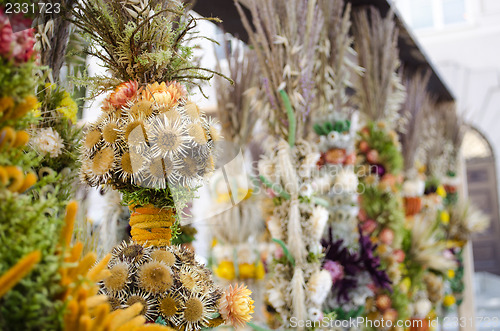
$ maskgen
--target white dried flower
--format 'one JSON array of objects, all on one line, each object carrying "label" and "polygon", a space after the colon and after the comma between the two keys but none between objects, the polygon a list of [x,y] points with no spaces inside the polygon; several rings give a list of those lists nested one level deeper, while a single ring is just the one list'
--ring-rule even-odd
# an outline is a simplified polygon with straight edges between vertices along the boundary
[{"label": "white dried flower", "polygon": [[52,157],[58,157],[62,152],[64,146],[64,142],[57,131],[50,127],[48,128],[44,128],[38,131],[36,135],[32,141],[32,143],[36,149],[40,152],[44,154],[48,154]]},{"label": "white dried flower", "polygon": [[283,296],[279,288],[274,287],[267,290],[269,291],[267,292],[268,296],[269,303],[276,309],[280,309],[279,308],[284,306],[285,304],[285,300],[284,302]]},{"label": "white dried flower", "polygon": [[274,216],[272,216],[268,219],[267,226],[272,238],[283,240],[283,235],[279,219]]},{"label": "white dried flower", "polygon": [[323,234],[325,226],[327,222],[329,217],[329,213],[327,209],[321,206],[316,206],[313,210],[311,218],[312,222],[312,228],[311,232],[314,240],[320,240]]},{"label": "white dried flower", "polygon": [[338,173],[335,179],[335,192],[340,193],[340,192],[345,193],[349,193],[356,192],[358,187],[358,179],[356,175],[352,170],[347,169],[343,169],[338,172]]},{"label": "white dried flower", "polygon": [[310,278],[307,284],[309,296],[311,301],[316,304],[321,305],[326,298],[330,291],[332,284],[332,279],[329,272],[326,270],[322,270],[314,273]]},{"label": "white dried flower", "polygon": [[425,318],[431,310],[432,308],[432,303],[427,299],[420,299],[414,304],[414,308],[415,316],[418,318]]},{"label": "white dried flower", "polygon": [[309,308],[308,313],[309,319],[313,321],[318,321],[322,320],[323,316],[323,314],[320,309],[316,308]]},{"label": "white dried flower", "polygon": [[416,197],[423,196],[425,189],[425,183],[423,180],[419,179],[415,179],[411,180],[408,180],[403,183],[402,190],[403,196],[408,197]]}]

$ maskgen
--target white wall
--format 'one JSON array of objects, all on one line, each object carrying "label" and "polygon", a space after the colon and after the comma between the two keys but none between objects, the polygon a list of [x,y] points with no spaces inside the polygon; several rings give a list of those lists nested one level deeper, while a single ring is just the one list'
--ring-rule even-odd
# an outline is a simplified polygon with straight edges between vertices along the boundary
[{"label": "white wall", "polygon": [[[459,111],[464,115],[465,119],[486,136],[492,146],[496,157],[500,157],[500,0],[465,0],[466,6],[466,21],[456,25],[439,25],[429,28],[412,31],[419,42],[456,98]],[[408,10],[408,1],[420,1],[418,0],[396,0],[395,3],[405,20],[411,25],[411,14]],[[500,162],[497,162],[497,173],[500,173]]]}]

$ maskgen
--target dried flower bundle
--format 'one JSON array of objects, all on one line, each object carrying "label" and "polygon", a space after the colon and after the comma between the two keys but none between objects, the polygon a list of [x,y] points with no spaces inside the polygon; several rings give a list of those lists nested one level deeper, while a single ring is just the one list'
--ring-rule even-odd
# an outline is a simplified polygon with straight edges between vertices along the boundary
[{"label": "dried flower bundle", "polygon": [[405,102],[402,107],[400,112],[402,117],[409,117],[400,133],[400,139],[402,146],[403,155],[405,170],[407,172],[414,169],[416,161],[423,163],[424,160],[418,158],[424,152],[428,128],[426,125],[426,118],[432,115],[433,108],[435,104],[435,100],[426,90],[428,82],[430,78],[431,72],[429,71],[425,73],[419,73],[405,80],[405,85],[407,90],[407,94]]},{"label": "dried flower bundle", "polygon": [[[196,24],[196,19],[185,14],[184,8],[177,0],[168,2],[135,0],[119,1],[85,0],[77,5],[74,11],[75,24],[90,35],[93,43],[90,52],[102,60],[112,75],[111,79],[97,78],[101,92],[112,86],[114,90],[105,100],[102,107],[103,114],[89,126],[84,139],[81,178],[91,186],[106,185],[123,193],[123,200],[132,212],[130,218],[132,241],[115,247],[108,267],[110,275],[100,283],[102,293],[108,294],[113,309],[132,307],[139,302],[142,306],[141,314],[149,321],[187,331],[218,326],[226,321],[240,324],[250,320],[253,307],[248,291],[242,290],[227,297],[235,299],[221,308],[220,303],[222,292],[212,281],[209,270],[196,262],[194,253],[181,246],[170,246],[172,237],[178,236],[180,215],[188,199],[192,197],[204,179],[214,168],[214,143],[221,138],[214,121],[204,115],[196,105],[188,99],[187,88],[178,81],[184,81],[195,84],[194,79],[208,80],[211,76],[204,76],[191,62],[193,48],[185,44]],[[97,51],[96,46],[100,46],[105,52]]]},{"label": "dried flower bundle", "polygon": [[427,125],[429,129],[427,148],[427,166],[430,176],[437,178],[442,178],[450,171],[457,172],[457,159],[463,137],[465,130],[463,119],[456,113],[456,104],[453,102],[444,102],[436,105],[434,110],[427,119]]},{"label": "dried flower bundle", "polygon": [[325,74],[317,76],[317,87],[320,100],[319,105],[318,116],[323,119],[334,113],[337,117],[348,118],[352,111],[352,98],[349,97],[348,88],[353,88],[355,76],[362,75],[363,69],[356,64],[357,55],[352,47],[353,39],[349,33],[351,26],[351,6],[349,2],[346,6],[344,1],[330,0],[320,0],[318,3],[322,12],[329,16],[324,21],[321,40],[320,38],[320,54],[316,65],[320,67],[319,72]]},{"label": "dried flower bundle", "polygon": [[[315,65],[319,54],[318,47],[324,20],[323,16],[315,1],[300,0],[282,1],[258,0],[254,1],[240,0],[236,4],[246,30],[257,55],[260,71],[263,77],[262,85],[266,106],[260,117],[268,119],[271,132],[286,138],[292,135],[299,137],[304,137],[310,129],[310,120],[312,113],[317,107],[315,84],[316,77],[319,72]],[[250,11],[254,28],[245,14],[240,4],[246,6]],[[288,95],[290,106],[287,105],[287,100],[282,96],[283,91]],[[288,114],[291,110],[297,122],[293,121]]]},{"label": "dried flower bundle", "polygon": [[101,292],[108,296],[116,308],[126,308],[139,301],[143,306],[142,314],[149,321],[154,322],[160,320],[177,329],[196,330],[209,325],[214,318],[218,317],[217,310],[218,302],[222,295],[222,291],[215,286],[207,269],[195,261],[194,253],[179,246],[172,246],[161,249],[154,249],[136,244],[124,242],[113,249],[112,256],[107,265],[110,275],[101,282]]},{"label": "dried flower bundle", "polygon": [[[106,184],[116,189],[130,194],[142,187],[147,191],[162,190],[172,190],[183,187],[195,188],[201,184],[204,177],[214,169],[213,150],[214,143],[220,136],[214,122],[203,114],[194,103],[187,100],[185,88],[177,83],[149,84],[143,88],[138,88],[137,82],[128,82],[120,85],[106,100],[101,117],[87,129],[83,144],[81,177],[91,186]],[[151,203],[159,205],[159,201],[151,201]]]},{"label": "dried flower bundle", "polygon": [[76,3],[72,11],[73,16],[72,23],[87,35],[91,42],[91,47],[87,50],[88,54],[96,57],[102,61],[111,74],[111,78],[102,76],[91,79],[86,78],[85,85],[92,81],[95,93],[101,93],[115,87],[122,82],[136,81],[142,86],[148,83],[155,82],[181,81],[200,86],[193,80],[210,80],[215,73],[207,69],[199,68],[191,63],[193,47],[184,45],[186,41],[198,37],[191,32],[196,26],[197,19],[187,14],[183,4],[177,0],[165,2],[154,0],[132,0],[124,1],[85,0]]},{"label": "dried flower bundle", "polygon": [[379,121],[383,120],[393,127],[397,127],[398,112],[405,99],[405,89],[397,72],[399,65],[399,53],[397,45],[398,32],[395,25],[394,14],[390,11],[384,19],[374,6],[367,9],[362,9],[354,13],[354,24],[355,48],[358,55],[358,63],[364,70],[364,75],[356,83],[356,98],[361,111],[370,121]]},{"label": "dried flower bundle", "polygon": [[447,225],[447,231],[449,239],[454,240],[462,244],[469,240],[472,234],[484,232],[489,226],[491,221],[489,217],[476,207],[469,202],[464,203],[459,203],[449,207],[449,222]]},{"label": "dried flower bundle", "polygon": [[271,217],[267,220],[267,225],[272,237],[280,246],[275,255],[275,260],[268,291],[268,300],[276,311],[281,315],[282,323],[286,323],[293,315],[301,318],[315,318],[310,313],[320,308],[328,293],[331,283],[331,279],[327,272],[320,270],[320,260],[322,252],[320,241],[328,219],[328,212],[324,207],[316,203],[315,193],[312,188],[313,172],[320,156],[311,145],[305,141],[299,139],[292,149],[285,140],[281,140],[277,143],[268,144],[269,149],[266,155],[259,163],[259,171],[261,178],[269,188],[275,201],[275,205]]},{"label": "dried flower bundle", "polygon": [[231,39],[227,34],[222,45],[225,51],[224,58],[217,58],[217,71],[224,72],[223,67],[227,67],[227,76],[233,80],[234,84],[221,77],[215,77],[217,92],[217,110],[218,119],[222,124],[222,133],[225,140],[233,143],[237,146],[241,146],[245,145],[250,141],[255,124],[259,117],[251,114],[259,109],[255,106],[260,98],[259,96],[258,81],[259,67],[255,65],[257,58],[255,52]]},{"label": "dried flower bundle", "polygon": [[[410,229],[411,233],[411,246],[408,254],[411,261],[419,264],[425,268],[423,269],[430,269],[438,272],[445,273],[450,269],[453,269],[457,266],[455,261],[446,257],[444,253],[445,253],[447,247],[445,241],[439,239],[440,234],[432,224],[434,220],[423,214],[419,214],[414,220]],[[430,216],[435,215],[433,212]]]}]

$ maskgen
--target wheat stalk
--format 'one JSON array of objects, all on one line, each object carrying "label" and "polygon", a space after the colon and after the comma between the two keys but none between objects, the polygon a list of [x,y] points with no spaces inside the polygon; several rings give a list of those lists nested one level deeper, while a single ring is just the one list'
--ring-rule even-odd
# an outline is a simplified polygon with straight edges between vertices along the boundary
[{"label": "wheat stalk", "polygon": [[397,71],[399,67],[399,53],[397,45],[398,32],[394,18],[393,12],[389,12],[386,17],[382,18],[378,10],[372,6],[367,9],[362,9],[354,12],[354,25],[355,47],[358,54],[359,65],[365,69],[363,77],[356,82],[356,98],[361,112],[365,114],[368,119],[374,121],[386,121],[394,126],[397,124],[398,114],[401,104],[405,99],[405,90]]},{"label": "wheat stalk", "polygon": [[217,77],[215,81],[217,90],[217,101],[218,117],[222,125],[222,133],[225,140],[233,142],[236,146],[243,146],[250,142],[253,129],[258,118],[254,113],[260,109],[256,107],[256,101],[260,98],[258,86],[258,66],[254,65],[257,60],[255,53],[245,46],[232,42],[230,37],[225,37],[224,44],[225,58],[217,58],[217,71],[222,72],[224,66],[223,62],[227,62],[227,66],[228,76],[233,80],[234,84],[232,86],[227,80]]},{"label": "wheat stalk", "polygon": [[427,91],[427,86],[431,74],[430,70],[425,72],[421,72],[411,76],[407,76],[405,80],[405,84],[407,92],[407,97],[400,111],[401,116],[406,119],[405,124],[400,133],[400,140],[402,144],[402,151],[404,160],[405,170],[407,173],[414,168],[418,155],[424,151],[427,142],[425,138],[428,134],[428,129],[424,120],[433,114],[435,103],[435,98],[430,95]]},{"label": "wheat stalk", "polygon": [[[242,19],[243,24],[249,35],[249,39],[255,50],[263,79],[261,83],[263,92],[266,97],[263,101],[268,105],[268,112],[265,116],[268,120],[270,131],[286,139],[289,135],[290,124],[285,102],[280,94],[281,90],[285,91],[289,97],[294,115],[297,121],[296,137],[304,137],[310,128],[310,119],[312,114],[318,108],[314,81],[317,75],[315,63],[318,56],[318,47],[324,20],[320,9],[317,5],[315,0],[295,0],[283,1],[261,0],[236,0],[236,5]],[[252,24],[243,10],[242,5],[248,8],[251,14]]]}]

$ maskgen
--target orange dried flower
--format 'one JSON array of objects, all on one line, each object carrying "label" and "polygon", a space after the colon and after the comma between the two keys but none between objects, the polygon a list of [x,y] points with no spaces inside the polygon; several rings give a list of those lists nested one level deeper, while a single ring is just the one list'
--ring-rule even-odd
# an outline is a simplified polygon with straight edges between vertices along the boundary
[{"label": "orange dried flower", "polygon": [[135,81],[131,81],[122,83],[116,87],[115,91],[108,97],[107,102],[115,108],[119,108],[127,104],[127,102],[133,98],[137,93],[138,87],[138,83]]},{"label": "orange dried flower", "polygon": [[239,286],[236,284],[234,288],[231,284],[223,295],[220,301],[219,310],[221,315],[224,319],[235,327],[243,326],[251,320],[254,309],[253,301],[250,296],[252,292],[244,285]]}]

